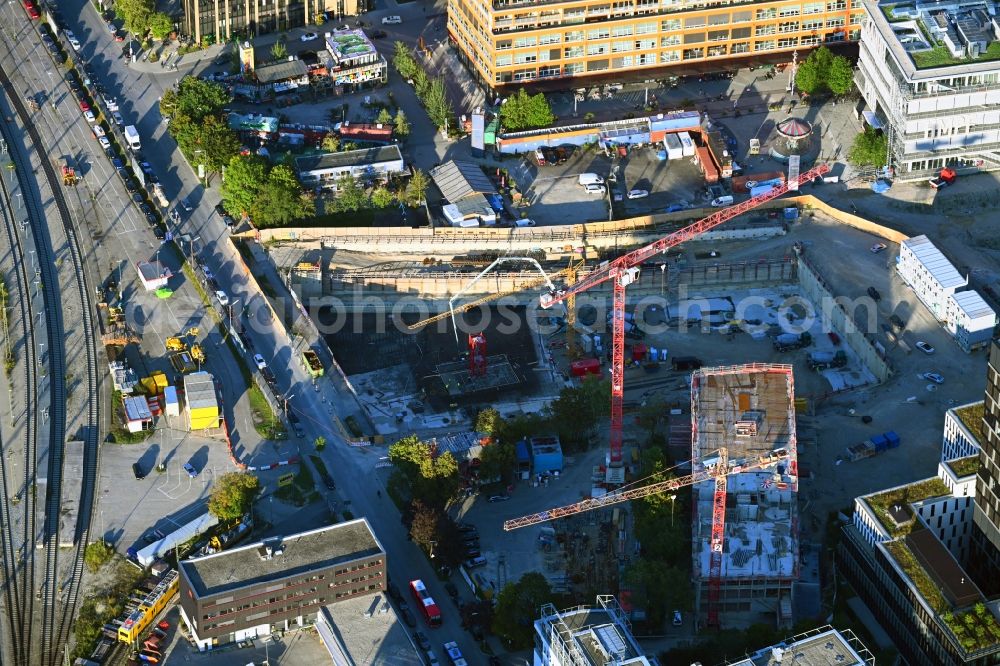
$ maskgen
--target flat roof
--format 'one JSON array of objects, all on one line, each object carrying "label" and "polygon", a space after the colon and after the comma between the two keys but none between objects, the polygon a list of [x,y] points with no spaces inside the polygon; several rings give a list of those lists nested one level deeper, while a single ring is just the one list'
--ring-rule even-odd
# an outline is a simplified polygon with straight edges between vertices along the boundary
[{"label": "flat roof", "polygon": [[558,612],[558,619],[554,616],[543,617],[540,621],[544,624],[554,624],[561,629],[558,634],[564,644],[570,645],[593,666],[603,666],[648,665],[649,663],[632,636],[622,629],[614,620],[613,615],[603,608],[582,606],[577,608]]},{"label": "flat roof", "polygon": [[982,594],[951,553],[930,529],[918,528],[905,537],[906,544],[953,608],[961,608],[972,604],[982,599]]},{"label": "flat roof", "polygon": [[901,241],[901,245],[907,247],[940,285],[944,288],[960,287],[967,284],[967,279],[963,278],[954,266],[924,234]]},{"label": "flat roof", "polygon": [[477,193],[484,194],[493,194],[497,191],[494,185],[477,164],[471,162],[457,161],[451,160],[431,170],[430,175],[448,203],[456,203],[463,198]]},{"label": "flat roof", "polygon": [[229,113],[227,117],[227,123],[231,129],[239,131],[254,131],[272,133],[277,132],[279,127],[279,119],[275,117],[271,117],[260,114],[249,114],[245,115],[236,113]]},{"label": "flat roof", "polygon": [[147,401],[145,397],[126,397],[123,402],[127,418],[131,421],[144,420],[148,420],[152,418],[152,414]]},{"label": "flat roof", "polygon": [[777,666],[781,664],[793,664],[797,666],[864,666],[868,664],[842,633],[830,626],[810,636],[789,642],[785,642],[783,646],[776,646],[764,648],[753,655],[736,662],[726,662],[731,666]]},{"label": "flat roof", "polygon": [[401,666],[422,666],[423,662],[384,593],[375,594],[350,598],[325,606],[322,611],[326,619],[332,626],[333,632],[327,632],[322,625],[317,625],[321,639],[333,656],[337,652],[345,652],[353,664],[389,664]]},{"label": "flat roof", "polygon": [[296,169],[301,173],[349,167],[390,163],[396,161],[404,161],[398,145],[393,145],[339,152],[299,157],[295,159]]},{"label": "flat roof", "polygon": [[213,376],[207,372],[202,371],[189,374],[184,377],[185,396],[189,409],[194,409],[210,407],[217,407],[218,405]]},{"label": "flat roof", "polygon": [[[722,578],[727,579],[753,578],[792,579],[797,576],[798,559],[796,479],[790,475],[795,456],[795,425],[791,367],[786,365],[751,364],[747,365],[699,369],[692,376],[692,467],[697,470],[718,460],[718,450],[726,447],[731,467],[777,453],[773,463],[758,469],[728,475],[727,495],[736,502],[726,512],[726,545],[722,558]],[[707,577],[711,561],[711,530],[714,508],[714,482],[710,480],[692,487],[697,516],[693,524],[693,569],[696,577]]]},{"label": "flat roof", "polygon": [[995,311],[991,308],[977,291],[973,290],[966,290],[968,291],[957,292],[951,295],[951,297],[966,316],[971,319],[976,319],[984,317],[996,316]]},{"label": "flat roof", "polygon": [[[383,554],[383,550],[365,518],[287,536],[254,543],[227,551],[183,561],[181,566],[198,597],[214,595],[222,592],[294,576],[313,570],[328,568],[338,563]],[[259,552],[266,544],[279,544],[283,551],[269,559],[262,559]]]},{"label": "flat roof", "polygon": [[297,59],[287,59],[281,61],[259,66],[255,68],[254,73],[259,83],[266,84],[296,78],[300,78],[307,75],[308,71],[307,65],[301,60]]},{"label": "flat roof", "polygon": [[367,55],[376,54],[376,48],[361,29],[353,29],[344,31],[334,31],[326,34],[325,40],[328,51],[337,63]]}]

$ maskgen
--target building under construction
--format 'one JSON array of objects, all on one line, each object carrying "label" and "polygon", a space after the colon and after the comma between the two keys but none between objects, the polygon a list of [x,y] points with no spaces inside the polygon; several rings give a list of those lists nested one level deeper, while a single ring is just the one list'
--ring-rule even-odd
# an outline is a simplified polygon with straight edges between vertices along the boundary
[{"label": "building under construction", "polygon": [[[792,624],[792,584],[798,577],[797,471],[792,365],[753,364],[700,369],[692,374],[692,469],[709,469],[721,463],[733,472],[692,487],[694,512],[692,550],[697,619],[710,625],[733,626],[762,620],[762,615],[781,626]],[[740,467],[773,456],[775,462],[741,473]]]}]

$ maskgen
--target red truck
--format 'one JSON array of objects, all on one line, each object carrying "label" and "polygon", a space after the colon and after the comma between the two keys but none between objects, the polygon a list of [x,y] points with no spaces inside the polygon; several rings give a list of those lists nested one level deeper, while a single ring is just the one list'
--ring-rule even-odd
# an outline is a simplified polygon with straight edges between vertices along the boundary
[{"label": "red truck", "polygon": [[928,181],[931,187],[935,189],[940,189],[954,183],[957,177],[956,172],[950,168],[945,168],[941,169],[937,177],[932,178]]}]

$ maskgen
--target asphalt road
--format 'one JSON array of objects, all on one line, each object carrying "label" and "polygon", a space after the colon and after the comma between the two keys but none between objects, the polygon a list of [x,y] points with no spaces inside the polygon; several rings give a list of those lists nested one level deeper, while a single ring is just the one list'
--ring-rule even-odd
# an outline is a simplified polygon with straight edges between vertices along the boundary
[{"label": "asphalt road", "polygon": [[[242,272],[242,262],[227,238],[226,226],[212,208],[220,199],[217,189],[204,189],[166,132],[157,108],[159,96],[174,83],[179,74],[136,71],[120,58],[120,45],[114,42],[94,8],[82,0],[68,0],[60,4],[69,25],[83,45],[81,53],[91,65],[98,80],[117,98],[126,122],[136,124],[142,139],[143,153],[161,179],[168,198],[175,202],[186,195],[197,208],[180,223],[179,231],[201,238],[203,257],[233,301],[243,307],[251,324],[247,328],[255,350],[263,355],[276,374],[280,391],[290,396],[290,408],[310,417],[303,420],[307,435],[299,441],[310,443],[321,434],[331,443],[322,454],[328,468],[334,471],[341,494],[348,498],[353,515],[368,517],[387,552],[391,577],[403,584],[410,579],[423,578],[434,596],[444,600],[447,596],[426,559],[407,538],[398,513],[385,494],[379,499],[371,482],[369,452],[347,447],[330,420],[316,417],[337,408],[337,403],[354,399],[336,392],[332,381],[324,380],[316,392],[296,359],[295,347],[284,331],[270,324],[270,312],[261,293],[252,289]],[[108,184],[109,196],[120,197],[110,202],[117,220],[131,220],[139,215],[114,190],[122,187],[106,159],[100,153],[92,158],[93,170]],[[80,147],[96,145],[80,116],[69,108],[76,103],[65,89],[62,124]],[[440,655],[440,643],[456,639],[465,654],[478,655],[478,648],[469,635],[461,630],[457,617],[446,617],[444,627],[433,636]],[[137,218],[138,232],[124,234],[123,245],[132,244],[136,252],[156,242]],[[42,68],[33,76],[44,84],[48,77]],[[313,447],[304,444],[303,454]]]}]

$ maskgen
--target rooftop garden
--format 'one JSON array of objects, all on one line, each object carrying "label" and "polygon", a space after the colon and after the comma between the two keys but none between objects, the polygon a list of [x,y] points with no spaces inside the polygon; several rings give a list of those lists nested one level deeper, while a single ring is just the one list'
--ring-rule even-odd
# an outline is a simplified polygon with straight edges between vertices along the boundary
[{"label": "rooftop garden", "polygon": [[916,588],[920,594],[936,613],[940,614],[949,609],[949,605],[940,590],[903,540],[896,540],[884,544],[897,563]]},{"label": "rooftop garden", "polygon": [[953,471],[957,477],[962,478],[976,474],[980,465],[979,457],[977,455],[964,458],[951,460],[946,463]]},{"label": "rooftop garden", "polygon": [[993,646],[1000,642],[1000,626],[994,616],[983,603],[977,603],[971,610],[953,613],[944,613],[941,618],[952,632],[963,648],[968,652],[979,650]]},{"label": "rooftop garden", "polygon": [[891,507],[897,504],[908,504],[921,501],[930,498],[945,496],[951,494],[948,488],[939,478],[935,477],[924,481],[918,482],[870,496],[865,499],[887,532],[894,538],[908,534],[916,523],[915,519],[909,523],[898,527],[889,514]]},{"label": "rooftop garden", "polygon": [[984,402],[980,401],[954,410],[955,414],[961,422],[971,433],[976,438],[980,444],[986,441],[986,435],[983,422],[984,412]]}]

